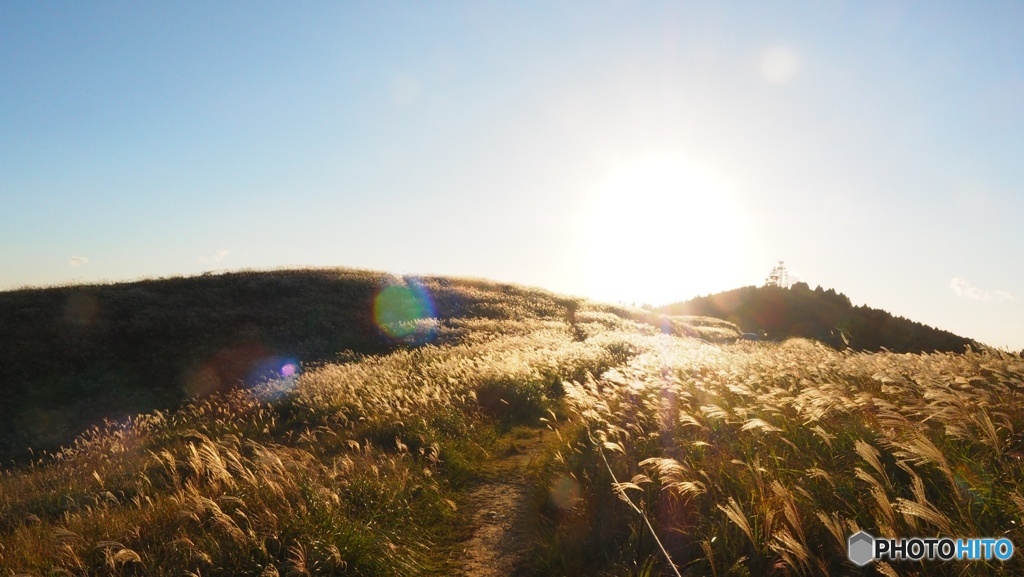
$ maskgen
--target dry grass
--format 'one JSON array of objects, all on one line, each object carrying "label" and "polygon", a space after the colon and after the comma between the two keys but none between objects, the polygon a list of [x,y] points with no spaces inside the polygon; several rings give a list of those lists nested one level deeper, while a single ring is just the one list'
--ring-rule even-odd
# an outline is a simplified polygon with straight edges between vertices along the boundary
[{"label": "dry grass", "polygon": [[[561,438],[534,480],[531,569],[536,574],[644,575],[671,574],[658,542],[683,575],[862,575],[846,561],[846,537],[861,528],[878,535],[1005,536],[1024,544],[1024,403],[1024,360],[1001,352],[918,355],[841,353],[810,341],[712,344],[715,335],[730,336],[736,328],[712,320],[673,318],[482,281],[423,279],[443,314],[417,328],[434,339],[424,346],[416,338],[388,346],[390,352],[306,365],[300,375],[193,401],[176,411],[154,412],[93,429],[62,451],[0,474],[0,575],[442,575],[458,571],[458,538],[466,533],[465,488],[482,473],[500,435],[521,425],[547,423]],[[1020,555],[1005,563],[877,565],[883,575],[1007,575],[1024,573]]]},{"label": "dry grass", "polygon": [[[1024,364],[1019,357],[998,352],[920,355],[841,353],[807,340],[714,346],[689,340],[643,336],[631,341],[640,353],[625,367],[606,373],[602,378],[566,384],[567,401],[578,431],[551,460],[548,476],[589,480],[580,493],[586,495],[609,483],[600,455],[607,455],[618,479],[642,476],[653,483],[629,487],[685,575],[860,575],[863,571],[846,561],[846,537],[861,528],[882,536],[1007,536],[1016,543],[1024,542],[1020,487],[1024,479],[1024,404],[1021,400]],[[643,540],[641,523],[611,498],[590,498],[569,514],[539,507],[549,520],[541,524],[537,558],[546,573],[568,572],[593,560],[554,555],[543,543],[556,543],[566,552],[565,538],[605,550],[598,566],[615,574],[635,574],[641,570],[672,575],[667,561],[648,566],[659,555],[650,539]],[[1006,563],[905,563],[896,568],[902,575],[1010,575],[1024,570],[1020,556]],[[607,536],[603,528],[580,532],[572,517],[613,519],[622,526],[617,536]]]},{"label": "dry grass", "polygon": [[[70,447],[0,476],[0,574],[141,575],[410,575],[451,573],[459,563],[449,555],[465,521],[458,506],[466,482],[479,474],[492,441],[503,431],[522,423],[539,424],[543,415],[554,416],[563,381],[584,380],[624,361],[632,352],[626,345],[632,334],[653,334],[656,329],[581,306],[574,328],[565,320],[546,320],[534,310],[521,310],[522,302],[469,284],[447,293],[479,291],[462,301],[484,316],[448,319],[439,326],[437,343],[312,367],[300,375],[195,401],[172,413],[155,412],[90,430]],[[581,339],[575,328],[593,335]]]}]

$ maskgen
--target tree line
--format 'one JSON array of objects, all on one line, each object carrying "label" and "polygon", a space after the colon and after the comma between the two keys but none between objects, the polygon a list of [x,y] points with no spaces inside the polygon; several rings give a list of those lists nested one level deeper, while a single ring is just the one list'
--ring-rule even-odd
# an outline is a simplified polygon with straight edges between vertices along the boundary
[{"label": "tree line", "polygon": [[895,352],[962,352],[968,347],[978,348],[978,343],[970,339],[880,310],[864,306],[854,306],[845,294],[818,286],[812,290],[806,283],[798,282],[788,288],[774,286],[746,287],[668,305],[657,310],[669,314],[712,316],[733,322],[746,333],[754,333],[765,339],[779,340],[791,337],[803,337],[817,340],[839,349],[848,348],[869,351],[889,350]]}]

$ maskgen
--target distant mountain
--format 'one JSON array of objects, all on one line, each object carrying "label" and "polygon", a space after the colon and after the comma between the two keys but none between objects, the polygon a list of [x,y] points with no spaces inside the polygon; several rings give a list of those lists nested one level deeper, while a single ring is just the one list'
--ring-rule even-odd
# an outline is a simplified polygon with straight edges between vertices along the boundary
[{"label": "distant mountain", "polygon": [[675,315],[697,315],[714,317],[735,323],[742,331],[770,339],[801,337],[816,339],[837,348],[849,347],[857,350],[876,351],[884,348],[894,352],[963,352],[966,347],[980,347],[975,341],[867,306],[853,306],[847,296],[832,289],[824,290],[819,286],[812,291],[806,283],[796,283],[790,289],[774,286],[746,287],[672,304],[656,309],[660,313]]}]

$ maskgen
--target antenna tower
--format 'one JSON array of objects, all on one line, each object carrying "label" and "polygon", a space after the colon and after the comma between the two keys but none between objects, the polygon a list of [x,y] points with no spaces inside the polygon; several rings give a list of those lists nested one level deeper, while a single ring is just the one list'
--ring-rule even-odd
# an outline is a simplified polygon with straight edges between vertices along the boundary
[{"label": "antenna tower", "polygon": [[766,280],[766,286],[775,286],[785,288],[789,288],[789,281],[788,272],[783,261],[780,260],[776,266],[775,265]]}]

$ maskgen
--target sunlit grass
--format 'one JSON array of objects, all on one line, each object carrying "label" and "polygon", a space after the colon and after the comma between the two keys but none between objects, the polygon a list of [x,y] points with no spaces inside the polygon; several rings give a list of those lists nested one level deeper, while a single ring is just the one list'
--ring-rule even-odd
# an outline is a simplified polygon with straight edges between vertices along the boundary
[{"label": "sunlit grass", "polygon": [[[862,575],[846,558],[846,538],[861,528],[879,536],[1003,536],[1024,544],[1024,406],[1020,400],[1024,360],[1000,352],[918,355],[842,353],[805,339],[774,343],[735,342],[736,327],[713,319],[670,317],[483,281],[435,279],[419,280],[438,311],[377,355],[342,350],[338,360],[306,364],[284,378],[191,400],[177,410],[155,411],[92,429],[61,451],[0,473],[0,575],[448,575],[460,571],[460,541],[469,533],[468,490],[495,471],[527,427],[550,427],[552,440],[532,474],[526,569],[540,575],[672,575],[674,565],[682,575]],[[876,564],[885,575],[1014,575],[1024,570],[1019,555],[1007,562]]]},{"label": "sunlit grass", "polygon": [[[1021,484],[1024,479],[1024,407],[1020,399],[1024,365],[1019,357],[998,353],[913,355],[841,353],[810,341],[712,346],[677,339],[644,337],[635,343],[642,352],[626,366],[595,380],[566,384],[567,402],[579,428],[553,460],[549,477],[569,476],[583,483],[582,493],[595,495],[569,515],[548,511],[549,522],[540,528],[553,534],[553,540],[538,539],[538,559],[559,558],[547,571],[555,574],[591,561],[593,557],[565,557],[562,539],[619,545],[604,556],[603,565],[631,574],[653,561],[664,575],[672,572],[636,518],[630,519],[626,507],[598,491],[601,486],[612,492],[601,454],[609,460],[624,491],[644,507],[675,562],[685,575],[813,575],[862,574],[846,560],[846,537],[862,528],[877,536],[1007,536],[1016,543],[1024,542]],[[961,575],[964,565],[926,562],[900,564],[898,574]],[[1022,567],[1019,556],[1008,562],[971,563],[968,574],[1016,574]],[[607,526],[581,530],[572,523],[572,515],[618,520],[618,536],[607,537]],[[563,551],[561,558],[544,543],[558,542]],[[894,569],[879,564],[879,570],[889,575]]]},{"label": "sunlit grass", "polygon": [[460,514],[461,487],[480,474],[491,442],[521,423],[538,426],[543,415],[554,414],[564,381],[586,379],[624,361],[632,352],[622,346],[631,331],[652,333],[655,328],[623,319],[604,318],[605,330],[591,330],[586,306],[575,324],[593,336],[581,339],[567,320],[544,320],[518,302],[480,289],[488,297],[463,301],[483,311],[510,309],[491,316],[449,319],[438,332],[438,344],[400,349],[384,355],[356,356],[344,363],[322,363],[297,376],[194,401],[173,412],[155,412],[93,429],[64,450],[0,475],[0,565],[8,574],[153,575],[336,574],[395,575],[450,574],[458,563],[437,552],[451,550],[465,520]]}]

